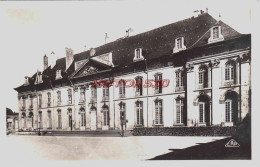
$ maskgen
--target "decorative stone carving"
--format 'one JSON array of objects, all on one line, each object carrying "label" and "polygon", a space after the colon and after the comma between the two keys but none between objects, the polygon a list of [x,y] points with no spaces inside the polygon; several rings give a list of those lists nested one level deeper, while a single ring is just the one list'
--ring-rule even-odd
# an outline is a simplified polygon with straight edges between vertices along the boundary
[{"label": "decorative stone carving", "polygon": [[250,61],[251,57],[251,53],[249,52],[245,54],[243,54],[239,56],[241,64],[242,63],[246,63]]},{"label": "decorative stone carving", "polygon": [[193,72],[194,66],[194,65],[189,63],[189,64],[186,65],[187,72]]},{"label": "decorative stone carving", "polygon": [[212,61],[211,59],[210,66],[213,68],[218,68],[220,63],[219,59],[213,59]]},{"label": "decorative stone carving", "polygon": [[78,86],[74,86],[73,88],[74,92],[78,92]]},{"label": "decorative stone carving", "polygon": [[98,69],[92,66],[88,66],[83,72],[82,74],[84,75],[85,74],[94,73],[92,72],[97,72],[98,70]]}]

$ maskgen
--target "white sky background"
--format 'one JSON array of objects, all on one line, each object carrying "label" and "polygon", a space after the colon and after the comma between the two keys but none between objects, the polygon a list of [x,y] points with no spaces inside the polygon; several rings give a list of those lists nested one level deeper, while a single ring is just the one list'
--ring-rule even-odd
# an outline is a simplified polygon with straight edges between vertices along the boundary
[{"label": "white sky background", "polygon": [[1,74],[1,88],[4,90],[0,92],[6,97],[3,102],[5,106],[10,108],[17,112],[18,111],[17,102],[17,92],[12,89],[24,83],[24,76],[30,76],[38,70],[43,70],[43,57],[45,54],[49,55],[53,50],[60,58],[65,56],[65,47],[69,47],[73,49],[75,54],[83,51],[85,44],[87,50],[92,47],[96,47],[104,44],[105,32],[109,35],[108,43],[126,35],[124,31],[130,27],[134,30],[129,35],[134,35],[143,32],[193,16],[193,10],[204,10],[208,8],[209,12],[213,17],[217,18],[219,13],[221,13],[221,20],[223,21],[241,33],[251,33],[251,19],[250,9],[257,1],[242,0],[217,0],[213,1],[209,0],[155,1],[114,1],[62,2],[0,2],[0,38]]}]

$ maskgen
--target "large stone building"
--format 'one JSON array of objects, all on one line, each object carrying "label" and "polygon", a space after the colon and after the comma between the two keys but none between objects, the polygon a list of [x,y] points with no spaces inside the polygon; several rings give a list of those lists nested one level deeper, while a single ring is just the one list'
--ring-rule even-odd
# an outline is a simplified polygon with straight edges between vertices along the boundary
[{"label": "large stone building", "polygon": [[[14,89],[18,92],[19,114],[19,128],[25,130],[31,130],[40,128],[44,130],[101,130],[120,129],[121,119],[125,122],[127,130],[136,127],[153,127],[160,126],[164,127],[181,126],[237,126],[250,111],[251,91],[251,67],[251,34],[241,34],[223,22],[215,19],[206,12],[200,11],[193,17],[133,36],[128,36],[78,54],[74,54],[72,49],[66,48],[66,57],[62,58],[55,60],[55,55],[44,56],[44,68],[42,72],[38,71],[31,77],[25,77],[25,83]],[[108,86],[98,86],[97,81],[107,81]],[[51,59],[56,61],[49,64]]]}]

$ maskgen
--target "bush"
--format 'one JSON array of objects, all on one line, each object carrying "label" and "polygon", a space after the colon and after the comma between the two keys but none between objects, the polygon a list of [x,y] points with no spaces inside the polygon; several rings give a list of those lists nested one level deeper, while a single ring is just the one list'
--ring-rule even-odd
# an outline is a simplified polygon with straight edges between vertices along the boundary
[{"label": "bush", "polygon": [[235,134],[239,127],[153,127],[151,128],[134,128],[133,133],[134,136],[231,136]]}]

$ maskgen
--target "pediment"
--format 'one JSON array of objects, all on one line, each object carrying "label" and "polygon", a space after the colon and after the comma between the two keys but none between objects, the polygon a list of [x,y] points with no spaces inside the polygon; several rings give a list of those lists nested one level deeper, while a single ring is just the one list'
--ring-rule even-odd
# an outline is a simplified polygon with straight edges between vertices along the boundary
[{"label": "pediment", "polygon": [[91,61],[91,60],[89,61],[79,69],[79,71],[72,77],[80,77],[89,75],[105,70],[109,69],[109,67],[105,66],[104,65],[99,63],[100,62]]}]

